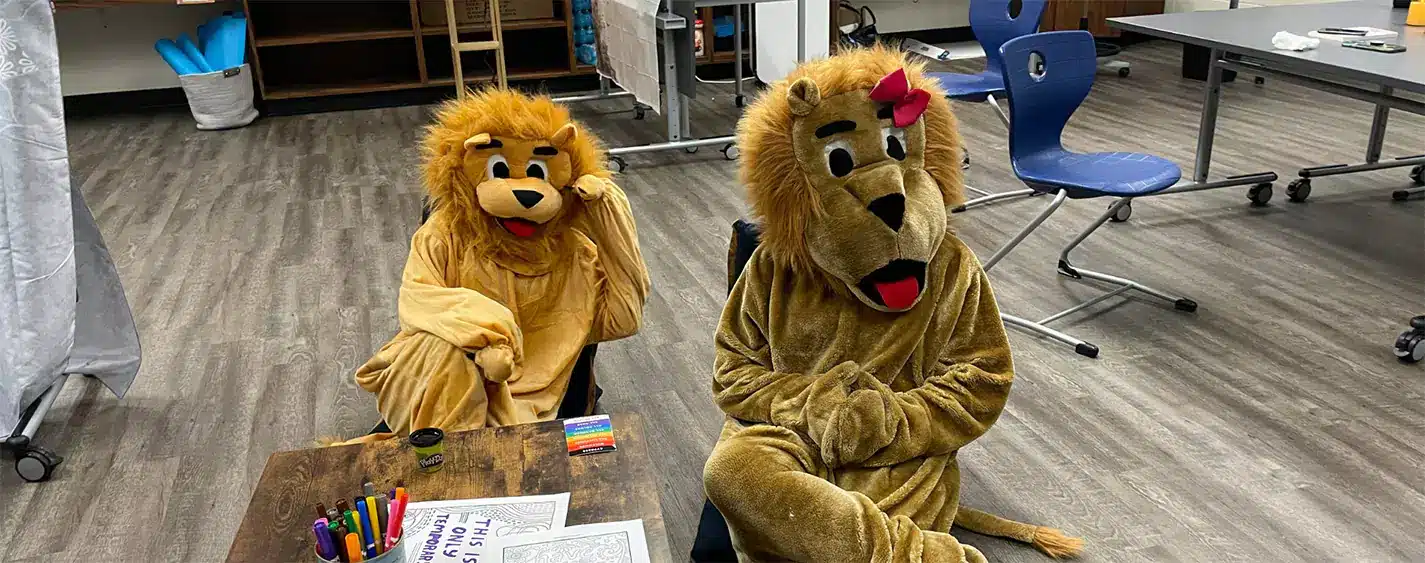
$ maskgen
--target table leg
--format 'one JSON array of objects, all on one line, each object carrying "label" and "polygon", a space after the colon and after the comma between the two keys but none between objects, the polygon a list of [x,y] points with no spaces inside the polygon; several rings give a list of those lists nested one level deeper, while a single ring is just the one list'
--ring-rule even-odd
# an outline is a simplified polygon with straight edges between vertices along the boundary
[{"label": "table leg", "polygon": [[1199,182],[1205,182],[1208,177],[1220,95],[1222,76],[1222,70],[1217,61],[1224,55],[1222,49],[1212,49],[1209,56],[1209,70],[1201,116],[1194,172],[1194,181]]},{"label": "table leg", "polygon": [[[1375,109],[1368,143],[1365,156],[1365,162],[1369,164],[1378,162],[1380,158],[1389,115],[1389,107],[1382,105],[1377,105]],[[1388,96],[1392,94],[1392,88],[1388,86],[1382,86],[1380,90],[1383,95]]]},{"label": "table leg", "polygon": [[736,104],[740,108],[743,104],[743,54],[742,31],[742,11],[745,5],[739,4],[734,4],[734,52],[735,56],[734,71],[734,77]]},{"label": "table leg", "polygon": [[667,141],[674,142],[682,140],[684,121],[683,111],[684,107],[678,86],[675,40],[675,34],[670,30],[664,30],[662,43],[663,55],[662,65],[663,73],[663,108],[667,129]]}]

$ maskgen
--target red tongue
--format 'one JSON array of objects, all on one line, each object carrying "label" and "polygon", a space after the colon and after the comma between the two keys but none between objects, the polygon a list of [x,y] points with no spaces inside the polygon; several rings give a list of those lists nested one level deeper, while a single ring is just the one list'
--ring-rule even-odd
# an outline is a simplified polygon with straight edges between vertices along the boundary
[{"label": "red tongue", "polygon": [[920,290],[916,277],[910,276],[898,281],[888,282],[878,282],[873,284],[880,295],[882,301],[888,308],[900,310],[910,308],[918,296]]},{"label": "red tongue", "polygon": [[531,222],[518,219],[503,219],[501,222],[504,227],[513,234],[520,237],[529,237],[534,235],[537,227]]}]

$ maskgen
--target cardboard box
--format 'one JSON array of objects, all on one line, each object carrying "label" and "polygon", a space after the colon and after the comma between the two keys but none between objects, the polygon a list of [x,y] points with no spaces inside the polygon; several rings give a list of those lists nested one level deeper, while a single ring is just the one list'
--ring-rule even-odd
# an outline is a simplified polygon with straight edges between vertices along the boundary
[{"label": "cardboard box", "polygon": [[[501,22],[548,18],[554,17],[554,0],[499,0]],[[454,0],[457,25],[484,24],[489,23],[489,0]],[[421,0],[419,6],[420,19],[423,26],[447,26],[444,0]]]}]

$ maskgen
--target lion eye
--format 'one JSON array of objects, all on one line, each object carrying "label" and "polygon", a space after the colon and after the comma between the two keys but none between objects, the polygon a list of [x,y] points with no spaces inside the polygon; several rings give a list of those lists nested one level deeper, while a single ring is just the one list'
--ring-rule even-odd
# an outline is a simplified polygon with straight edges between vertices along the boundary
[{"label": "lion eye", "polygon": [[848,175],[855,167],[855,159],[850,145],[842,140],[836,140],[827,144],[824,149],[824,154],[828,168],[832,175],[839,178]]},{"label": "lion eye", "polygon": [[904,129],[898,128],[882,128],[883,143],[887,156],[899,161],[903,161],[906,157],[905,144],[905,134]]},{"label": "lion eye", "polygon": [[487,175],[491,178],[499,178],[504,179],[510,177],[510,168],[504,156],[497,154],[490,156],[487,162]]},{"label": "lion eye", "polygon": [[527,166],[526,171],[526,176],[530,178],[547,179],[548,167],[545,161],[539,160],[531,160]]}]

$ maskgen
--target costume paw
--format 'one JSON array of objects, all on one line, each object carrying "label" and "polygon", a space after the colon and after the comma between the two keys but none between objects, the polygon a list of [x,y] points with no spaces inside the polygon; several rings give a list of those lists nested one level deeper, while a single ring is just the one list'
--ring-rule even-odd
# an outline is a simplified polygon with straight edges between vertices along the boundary
[{"label": "costume paw", "polygon": [[863,462],[889,443],[894,436],[895,426],[890,421],[888,414],[892,406],[893,398],[875,390],[861,389],[851,393],[846,402],[837,408],[820,444],[824,461],[834,467]]},{"label": "costume paw", "polygon": [[601,198],[609,188],[610,180],[593,175],[583,175],[574,182],[573,189],[584,201],[592,201]]},{"label": "costume paw", "polygon": [[514,353],[508,346],[490,346],[481,349],[474,354],[474,361],[481,370],[485,378],[489,381],[497,383],[508,381],[513,373],[514,363]]},{"label": "costume paw", "polygon": [[964,561],[967,563],[987,563],[987,560],[983,554],[976,548],[967,544],[962,544],[965,554]]}]

